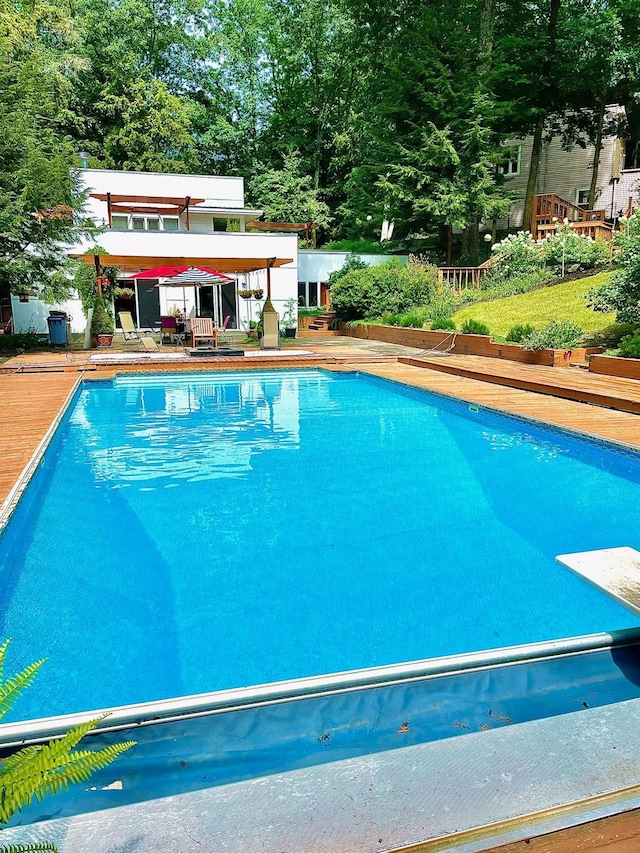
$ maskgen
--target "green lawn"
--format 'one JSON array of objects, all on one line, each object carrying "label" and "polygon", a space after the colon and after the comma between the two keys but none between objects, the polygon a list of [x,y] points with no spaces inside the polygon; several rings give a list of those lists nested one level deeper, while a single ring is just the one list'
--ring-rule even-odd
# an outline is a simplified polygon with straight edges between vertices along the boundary
[{"label": "green lawn", "polygon": [[505,336],[514,325],[529,323],[538,329],[551,320],[561,321],[570,319],[585,331],[591,333],[599,331],[615,322],[615,314],[598,313],[588,308],[584,296],[591,288],[602,286],[612,273],[601,274],[538,289],[529,293],[502,298],[465,307],[456,312],[452,317],[459,329],[467,319],[473,318],[486,324],[494,336]]}]

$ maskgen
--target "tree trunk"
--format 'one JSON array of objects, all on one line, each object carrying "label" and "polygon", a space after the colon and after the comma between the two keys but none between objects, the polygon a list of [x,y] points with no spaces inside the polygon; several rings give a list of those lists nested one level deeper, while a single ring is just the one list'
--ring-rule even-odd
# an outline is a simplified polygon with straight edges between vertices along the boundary
[{"label": "tree trunk", "polygon": [[542,144],[543,133],[545,121],[545,116],[541,115],[537,121],[534,132],[529,173],[525,198],[525,202],[522,222],[521,226],[522,230],[533,230],[532,223],[533,216],[534,198],[536,194],[536,188]]},{"label": "tree trunk", "polygon": [[447,225],[447,239],[446,262],[447,265],[451,265],[452,261],[452,225]]},{"label": "tree trunk", "polygon": [[594,152],[591,181],[589,190],[588,205],[589,211],[594,209],[600,159],[603,145],[602,144],[603,130],[605,113],[606,99],[607,91],[603,91],[601,100],[599,106],[598,122]]},{"label": "tree trunk", "polygon": [[486,79],[490,73],[493,44],[495,9],[496,0],[482,0],[480,11],[480,18],[477,61],[478,88],[483,90]]},{"label": "tree trunk", "polygon": [[478,258],[479,248],[479,230],[477,216],[465,229],[463,235],[463,260],[468,264],[475,264]]},{"label": "tree trunk", "polygon": [[532,224],[534,199],[538,174],[544,127],[548,110],[544,111],[545,97],[551,97],[555,84],[553,77],[553,60],[555,56],[557,33],[557,25],[562,0],[550,0],[549,17],[546,36],[546,49],[541,71],[541,99],[542,111],[538,118],[535,126],[530,168],[526,192],[522,226],[523,230],[533,229]]}]

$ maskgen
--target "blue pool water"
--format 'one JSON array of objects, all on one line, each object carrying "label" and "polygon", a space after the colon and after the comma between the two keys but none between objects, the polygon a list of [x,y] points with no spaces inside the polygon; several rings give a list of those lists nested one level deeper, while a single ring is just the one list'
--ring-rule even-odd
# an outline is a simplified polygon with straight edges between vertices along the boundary
[{"label": "blue pool water", "polygon": [[88,385],[82,390],[0,540],[2,637],[14,638],[10,664],[15,667],[47,655],[49,661],[19,705],[13,718],[47,715],[635,626],[638,619],[553,561],[561,553],[624,545],[640,548],[636,511],[640,494],[640,456],[460,404],[381,380],[307,370],[129,377]]}]

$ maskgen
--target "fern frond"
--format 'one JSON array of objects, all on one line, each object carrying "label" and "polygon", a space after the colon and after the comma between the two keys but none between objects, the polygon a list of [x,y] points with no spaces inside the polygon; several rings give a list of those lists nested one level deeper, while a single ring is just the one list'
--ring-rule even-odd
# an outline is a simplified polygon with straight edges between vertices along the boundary
[{"label": "fern frond", "polygon": [[[15,701],[21,694],[24,689],[29,686],[39,669],[46,660],[42,659],[29,665],[19,673],[12,677],[0,683],[0,721],[11,709]],[[4,645],[6,649],[6,641]]]},{"label": "fern frond", "polygon": [[[34,798],[40,803],[47,794],[54,794],[66,789],[70,783],[86,782],[94,772],[107,766],[124,751],[134,746],[136,742],[127,742],[111,745],[99,750],[61,751],[60,744],[68,738],[66,736],[36,750],[31,749],[28,760],[14,762],[11,768],[6,765],[0,770],[0,822],[7,822],[12,815],[31,803]],[[69,742],[77,742],[77,732],[72,729],[73,737]],[[85,730],[87,722],[75,728]]]},{"label": "fern frond", "polygon": [[93,730],[106,716],[105,715],[86,721],[75,726],[67,732],[64,736],[50,741],[46,748],[49,752],[51,760],[55,762],[59,756],[67,756],[71,749],[75,747],[89,731]]},{"label": "fern frond", "polygon": [[1,774],[16,770],[16,771],[26,763],[31,760],[32,756],[41,751],[43,747],[42,743],[23,748],[3,760],[0,766],[0,780]]},{"label": "fern frond", "polygon": [[4,661],[6,654],[8,648],[11,642],[11,638],[7,638],[0,646],[0,679],[2,678],[4,670]]},{"label": "fern frond", "polygon": [[0,853],[60,853],[53,843],[49,842],[38,842],[40,843],[13,845],[0,847]]}]

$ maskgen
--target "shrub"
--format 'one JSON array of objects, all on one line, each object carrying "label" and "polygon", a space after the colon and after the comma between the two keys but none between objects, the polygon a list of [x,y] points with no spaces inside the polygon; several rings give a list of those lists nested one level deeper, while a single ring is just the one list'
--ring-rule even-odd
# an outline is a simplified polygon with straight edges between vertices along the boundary
[{"label": "shrub", "polygon": [[464,322],[461,328],[462,333],[466,334],[489,335],[490,331],[487,325],[472,318],[470,318]]},{"label": "shrub", "polygon": [[352,271],[341,277],[332,287],[332,306],[341,320],[353,320],[368,317],[380,317],[384,312],[405,313],[416,306],[427,304],[436,291],[437,281],[437,271],[433,268],[411,265],[403,266],[398,260],[392,260],[376,266]]},{"label": "shrub", "polygon": [[570,320],[560,323],[551,320],[545,327],[535,330],[521,340],[524,348],[529,350],[554,349],[572,349],[578,342],[583,334],[582,329]]},{"label": "shrub", "polygon": [[554,282],[554,274],[550,271],[538,270],[527,275],[522,275],[508,280],[504,280],[492,273],[487,276],[485,286],[481,289],[462,290],[456,297],[457,304],[466,304],[515,295],[528,292]]},{"label": "shrub", "polygon": [[381,318],[381,323],[385,325],[394,326],[400,326],[400,321],[401,315],[397,313],[384,313]]},{"label": "shrub", "polygon": [[329,276],[327,284],[331,289],[336,282],[349,273],[358,270],[368,269],[368,264],[361,260],[359,256],[355,254],[350,254],[345,260],[344,264],[340,269],[332,271]]},{"label": "shrub", "polygon": [[523,277],[540,270],[544,264],[543,256],[538,245],[533,239],[530,233],[522,231],[515,234],[510,234],[491,248],[496,260],[491,269],[491,277],[495,280],[504,280]]},{"label": "shrub", "polygon": [[324,245],[321,250],[322,251],[352,252],[358,254],[384,254],[387,250],[387,246],[382,244],[378,241],[364,238],[360,238],[352,240],[346,240],[335,241]]},{"label": "shrub", "polygon": [[619,353],[620,356],[626,358],[640,358],[640,329],[635,329],[632,334],[624,336],[620,342]]},{"label": "shrub", "polygon": [[437,316],[431,319],[431,330],[446,330],[455,331],[457,328],[456,324],[451,317],[437,317]]},{"label": "shrub", "polygon": [[29,350],[33,350],[41,347],[46,344],[47,337],[34,331],[27,332],[9,335],[0,335],[0,351],[7,352],[23,353]]},{"label": "shrub", "polygon": [[456,299],[451,292],[444,291],[439,293],[434,294],[426,308],[426,315],[427,319],[439,318],[440,319],[450,317],[456,309]]},{"label": "shrub", "polygon": [[107,311],[103,300],[98,299],[95,304],[91,324],[91,334],[95,336],[101,334],[113,334],[114,330],[114,325],[113,320]]},{"label": "shrub", "polygon": [[542,253],[545,261],[548,265],[555,266],[558,273],[562,267],[563,257],[565,270],[570,266],[580,269],[590,269],[607,263],[611,257],[608,245],[601,241],[595,241],[589,237],[578,234],[568,226],[562,226],[553,234],[546,237],[542,246]]},{"label": "shrub", "polygon": [[409,313],[401,315],[399,325],[402,327],[419,328],[423,328],[424,324],[424,318],[422,314],[418,312],[409,312]]},{"label": "shrub", "polygon": [[510,342],[519,343],[526,337],[535,331],[533,326],[530,324],[517,324],[510,329],[506,336],[506,341]]},{"label": "shrub", "polygon": [[640,323],[640,215],[636,212],[625,225],[625,230],[615,236],[614,244],[620,248],[615,260],[619,268],[605,285],[587,293],[588,304],[596,311],[607,312],[615,311],[617,323],[630,323],[636,326]]}]

